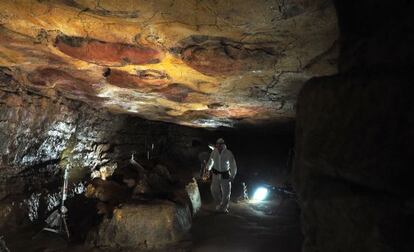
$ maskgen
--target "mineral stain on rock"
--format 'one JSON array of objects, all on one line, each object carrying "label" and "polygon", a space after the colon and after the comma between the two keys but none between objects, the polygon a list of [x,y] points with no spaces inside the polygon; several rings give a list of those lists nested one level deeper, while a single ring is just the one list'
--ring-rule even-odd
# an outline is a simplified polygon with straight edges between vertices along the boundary
[{"label": "mineral stain on rock", "polygon": [[160,62],[163,56],[163,52],[147,47],[143,47],[129,44],[119,43],[113,43],[92,39],[62,35],[56,37],[55,46],[62,52],[71,57],[75,58],[99,65],[112,66],[120,66],[132,64],[132,65],[151,64]]}]

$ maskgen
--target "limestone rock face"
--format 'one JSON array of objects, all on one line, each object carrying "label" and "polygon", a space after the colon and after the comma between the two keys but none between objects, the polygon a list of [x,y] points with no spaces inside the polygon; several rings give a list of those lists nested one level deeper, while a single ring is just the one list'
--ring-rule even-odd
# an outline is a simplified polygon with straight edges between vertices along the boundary
[{"label": "limestone rock face", "polygon": [[114,112],[134,114],[147,119],[159,120],[200,127],[232,126],[238,123],[256,123],[288,120],[294,118],[296,94],[304,82],[312,76],[336,73],[337,31],[335,9],[330,1],[314,0],[202,1],[195,0],[187,1],[164,0],[150,1],[107,0],[95,1],[87,0],[15,1],[7,0],[0,3],[0,65],[9,67],[14,77],[41,93],[56,97],[62,96],[87,102],[95,107],[104,108]]},{"label": "limestone rock face", "polygon": [[98,247],[127,248],[158,248],[179,241],[191,227],[191,213],[188,206],[183,206],[167,201],[150,201],[152,202],[136,204],[130,203],[124,205],[114,210],[113,218],[104,220],[95,231],[91,231],[90,235],[88,239],[90,243]]},{"label": "limestone rock face", "polygon": [[[0,165],[2,169],[2,175],[18,179],[38,173],[53,175],[57,172],[57,166],[63,167],[69,165],[71,169],[71,181],[81,178],[93,169],[110,165],[110,160],[121,160],[129,158],[130,154],[126,149],[133,150],[141,154],[145,152],[144,144],[146,135],[151,134],[147,129],[155,124],[146,122],[142,120],[132,121],[128,117],[97,111],[84,104],[63,98],[57,99],[40,95],[17,82],[10,74],[9,69],[0,69],[0,148],[1,154]],[[25,183],[18,183],[14,181],[11,188],[2,183],[6,190],[16,193],[23,189]],[[160,127],[153,127],[154,137],[159,134],[168,135],[168,127],[159,124]],[[136,133],[139,123],[142,127],[142,134]],[[16,176],[25,174],[27,176]]]}]

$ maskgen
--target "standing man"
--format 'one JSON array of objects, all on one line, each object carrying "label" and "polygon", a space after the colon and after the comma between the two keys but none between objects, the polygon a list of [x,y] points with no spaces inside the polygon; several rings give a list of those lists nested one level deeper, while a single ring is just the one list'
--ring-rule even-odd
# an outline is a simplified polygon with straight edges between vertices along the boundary
[{"label": "standing man", "polygon": [[235,160],[232,151],[228,150],[223,139],[221,137],[216,141],[216,145],[214,149],[211,154],[207,164],[207,169],[208,171],[212,170],[211,192],[216,204],[216,210],[221,212],[228,213],[231,191],[231,182],[235,177],[237,172],[237,168]]}]

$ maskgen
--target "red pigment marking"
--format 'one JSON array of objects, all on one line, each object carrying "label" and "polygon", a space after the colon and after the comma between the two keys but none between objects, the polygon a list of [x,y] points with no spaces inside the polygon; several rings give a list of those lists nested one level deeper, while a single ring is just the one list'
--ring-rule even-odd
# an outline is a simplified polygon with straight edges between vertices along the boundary
[{"label": "red pigment marking", "polygon": [[29,74],[28,78],[34,85],[41,86],[55,87],[61,90],[65,90],[75,94],[94,94],[94,90],[88,82],[82,79],[77,78],[64,71],[56,69],[50,68],[46,68],[37,70]]},{"label": "red pigment marking", "polygon": [[164,88],[157,91],[157,92],[162,94],[165,97],[170,100],[177,102],[183,102],[188,95],[188,94],[192,92],[193,90],[187,87],[177,83],[173,84],[172,84]]},{"label": "red pigment marking", "polygon": [[148,64],[160,62],[163,55],[162,52],[146,47],[141,47],[119,43],[112,43],[95,40],[90,40],[79,38],[77,38],[78,42],[75,46],[68,39],[57,37],[56,41],[56,45],[59,50],[68,55],[75,58],[100,65],[119,66],[131,64]]},{"label": "red pigment marking", "polygon": [[185,63],[191,67],[204,74],[209,75],[230,75],[240,70],[241,68],[241,61],[237,59],[233,59],[227,55],[221,48],[198,48],[190,47],[185,50],[182,54],[182,58]]},{"label": "red pigment marking", "polygon": [[133,75],[128,73],[124,71],[111,69],[110,73],[107,77],[107,81],[111,84],[122,88],[126,88],[137,89],[141,88],[162,86],[166,85],[169,81],[166,79],[144,79],[141,77],[137,75]]}]

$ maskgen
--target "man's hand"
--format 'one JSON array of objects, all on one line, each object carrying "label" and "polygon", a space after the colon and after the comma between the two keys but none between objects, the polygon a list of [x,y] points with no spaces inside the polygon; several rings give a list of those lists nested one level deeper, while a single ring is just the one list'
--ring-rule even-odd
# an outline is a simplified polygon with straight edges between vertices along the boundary
[{"label": "man's hand", "polygon": [[202,180],[205,181],[209,180],[210,176],[210,172],[207,172],[203,175]]},{"label": "man's hand", "polygon": [[210,171],[209,171],[205,168],[203,172],[202,179],[203,181],[207,181],[210,177]]}]

